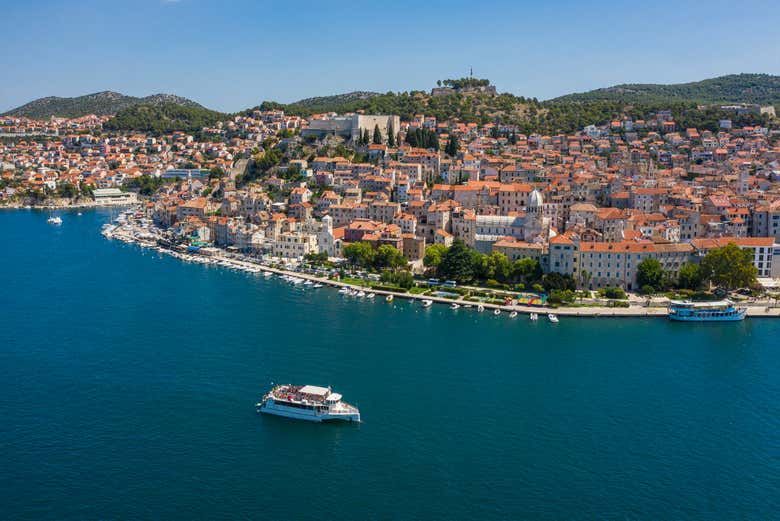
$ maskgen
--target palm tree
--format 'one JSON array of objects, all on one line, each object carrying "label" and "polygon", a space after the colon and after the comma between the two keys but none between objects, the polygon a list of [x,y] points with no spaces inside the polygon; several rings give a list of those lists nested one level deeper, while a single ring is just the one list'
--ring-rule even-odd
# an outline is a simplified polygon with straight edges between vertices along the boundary
[{"label": "palm tree", "polygon": [[589,283],[592,277],[592,276],[587,270],[583,270],[581,273],[581,279],[583,287],[583,289],[588,290]]}]

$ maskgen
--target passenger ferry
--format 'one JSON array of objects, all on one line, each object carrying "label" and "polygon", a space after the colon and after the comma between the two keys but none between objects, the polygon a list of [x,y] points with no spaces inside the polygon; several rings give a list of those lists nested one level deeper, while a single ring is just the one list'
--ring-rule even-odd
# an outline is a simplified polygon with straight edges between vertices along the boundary
[{"label": "passenger ferry", "polygon": [[671,301],[669,308],[669,319],[677,321],[692,321],[696,322],[717,321],[739,321],[745,319],[747,307],[736,307],[732,301],[728,300],[709,302]]},{"label": "passenger ferry", "polygon": [[330,387],[321,387],[309,385],[299,386],[287,384],[274,386],[270,392],[265,395],[260,403],[256,404],[257,412],[316,422],[337,421],[360,422],[360,411],[355,407],[342,401],[342,395],[332,392]]}]

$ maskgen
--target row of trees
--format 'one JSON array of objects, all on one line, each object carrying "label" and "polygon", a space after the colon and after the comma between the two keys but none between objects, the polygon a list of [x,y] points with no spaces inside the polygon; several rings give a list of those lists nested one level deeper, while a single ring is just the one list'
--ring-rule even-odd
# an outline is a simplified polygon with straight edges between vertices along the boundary
[{"label": "row of trees", "polygon": [[[438,244],[431,245],[426,249],[423,261],[430,275],[434,275],[443,280],[453,280],[460,284],[476,283],[518,285],[540,292],[544,290],[563,302],[573,300],[577,282],[571,276],[557,273],[544,274],[540,265],[536,260],[527,257],[512,262],[501,252],[483,254],[469,247],[461,240],[457,238],[450,247]],[[676,278],[664,270],[660,262],[653,258],[644,259],[637,267],[637,284],[641,291],[648,294],[673,288],[700,290],[707,282],[728,290],[756,285],[757,269],[753,266],[751,250],[744,250],[732,243],[724,247],[713,249],[703,258],[701,263],[685,263]],[[350,264],[368,269],[387,270],[392,273],[408,265],[408,261],[399,250],[390,245],[382,245],[376,248],[366,241],[345,245],[342,253]],[[624,292],[609,287],[608,298],[623,298]],[[585,279],[589,278],[588,273],[583,273]]]},{"label": "row of trees", "polygon": [[521,285],[527,288],[554,290],[576,290],[576,283],[572,277],[555,273],[543,275],[542,268],[536,260],[529,258],[519,259],[512,262],[503,253],[497,252],[482,254],[468,247],[463,241],[458,239],[449,247],[442,245],[432,245],[427,248],[423,262],[431,273],[444,280],[453,280],[461,284],[480,282]]},{"label": "row of trees", "polygon": [[637,267],[637,284],[642,293],[650,293],[675,288],[697,290],[709,284],[728,290],[751,287],[756,286],[757,270],[753,263],[753,255],[751,250],[739,248],[736,244],[731,243],[726,246],[714,249],[707,253],[699,264],[693,263],[687,263],[682,266],[676,279],[669,273],[664,270],[661,264],[657,259],[651,258],[644,259]]},{"label": "row of trees", "polygon": [[[529,288],[540,285],[546,290],[576,290],[576,282],[571,276],[554,273],[543,275],[541,267],[536,260],[529,258],[519,259],[513,262],[500,252],[482,254],[470,248],[462,240],[455,240],[452,246],[432,245],[427,248],[423,262],[430,272],[440,278],[465,283],[493,281],[504,284],[521,284]],[[732,243],[724,247],[713,249],[698,263],[687,263],[682,266],[676,278],[664,270],[660,262],[653,258],[644,259],[637,267],[637,285],[643,293],[652,293],[673,288],[699,290],[707,283],[729,290],[755,286],[757,271],[753,264],[751,251],[742,249]],[[584,278],[589,279],[589,275],[584,272]]]},{"label": "row of trees", "polygon": [[445,147],[445,153],[451,157],[457,156],[460,150],[460,145],[458,137],[455,135],[451,135],[447,144]]},{"label": "row of trees", "polygon": [[421,128],[418,128],[407,132],[405,141],[413,147],[438,150],[439,148],[439,143],[438,136],[435,131]]},{"label": "row of trees", "polygon": [[437,80],[437,85],[441,87],[442,85],[453,88],[458,89],[462,88],[486,86],[490,85],[490,81],[487,79],[482,79],[469,77],[467,78]]},{"label": "row of trees", "polygon": [[398,269],[407,265],[408,261],[398,249],[390,245],[381,245],[375,249],[369,242],[356,242],[344,246],[342,253],[345,259],[354,266],[359,266],[368,269]]},{"label": "row of trees", "polygon": [[[382,133],[378,125],[375,125],[372,136],[367,129],[364,128],[357,141],[357,145],[366,146],[372,143],[375,144],[383,144],[383,138]],[[389,147],[396,147],[396,140],[395,131],[392,125],[389,125],[387,131],[388,132],[387,139],[387,143]]]}]

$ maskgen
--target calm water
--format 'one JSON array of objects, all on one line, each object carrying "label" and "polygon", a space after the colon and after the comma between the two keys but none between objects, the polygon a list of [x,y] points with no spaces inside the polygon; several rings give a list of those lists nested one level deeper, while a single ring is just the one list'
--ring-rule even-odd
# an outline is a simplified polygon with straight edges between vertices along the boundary
[{"label": "calm water", "polygon": [[[6,519],[237,519],[767,519],[780,517],[780,321],[749,320],[740,324],[688,326],[655,319],[607,320],[565,319],[556,325],[435,306],[427,310],[402,302],[357,303],[329,289],[307,290],[257,276],[184,263],[100,237],[98,227],[110,217],[106,210],[63,214],[63,227],[48,226],[44,212],[0,212],[0,479],[0,516]],[[362,409],[362,425],[316,425],[256,415],[253,405],[273,381],[332,385]]]}]

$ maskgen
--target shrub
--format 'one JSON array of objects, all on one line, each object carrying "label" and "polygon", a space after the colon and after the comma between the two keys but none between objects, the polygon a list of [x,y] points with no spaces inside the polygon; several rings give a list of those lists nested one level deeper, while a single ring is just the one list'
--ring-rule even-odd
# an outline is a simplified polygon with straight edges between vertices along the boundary
[{"label": "shrub", "polygon": [[626,295],[625,291],[621,288],[617,287],[607,287],[599,290],[599,294],[604,297],[610,299],[626,299]]},{"label": "shrub", "polygon": [[574,291],[570,290],[560,290],[556,289],[551,291],[548,298],[548,303],[554,305],[569,304],[574,303],[575,299],[575,295]]}]

